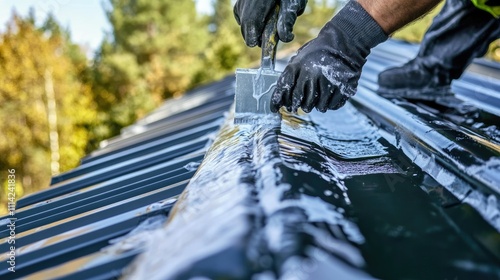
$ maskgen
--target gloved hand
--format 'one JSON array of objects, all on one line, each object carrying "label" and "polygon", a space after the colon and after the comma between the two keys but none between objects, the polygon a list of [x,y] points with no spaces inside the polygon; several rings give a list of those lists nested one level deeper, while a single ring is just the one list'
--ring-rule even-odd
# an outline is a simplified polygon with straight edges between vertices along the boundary
[{"label": "gloved hand", "polygon": [[280,10],[278,18],[278,36],[282,42],[289,42],[293,40],[294,36],[292,32],[297,17],[303,13],[307,3],[307,0],[238,0],[235,5],[233,11],[237,22],[241,27],[241,31],[247,45],[251,47],[257,46],[261,46],[261,39],[263,31],[270,14],[278,3],[280,6]]},{"label": "gloved hand", "polygon": [[335,110],[343,106],[348,99],[355,94],[362,67],[366,60],[371,48],[386,40],[387,36],[379,25],[358,2],[351,0],[332,20],[325,25],[316,38],[304,45],[292,59],[278,80],[276,89],[272,97],[271,110],[276,113],[281,106],[285,106],[289,112],[296,112],[300,106],[305,112],[310,112],[315,106],[321,113],[329,109]]}]

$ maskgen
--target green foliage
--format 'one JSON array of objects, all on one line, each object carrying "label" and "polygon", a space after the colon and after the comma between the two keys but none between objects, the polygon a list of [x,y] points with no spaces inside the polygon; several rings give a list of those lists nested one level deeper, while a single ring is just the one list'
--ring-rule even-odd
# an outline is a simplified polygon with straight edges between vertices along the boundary
[{"label": "green foliage", "polygon": [[100,111],[99,121],[103,124],[94,131],[96,140],[102,140],[117,134],[122,127],[130,124],[157,106],[166,98],[180,94],[190,87],[194,85],[195,74],[204,66],[200,58],[205,50],[208,42],[208,30],[202,18],[196,13],[194,0],[184,1],[162,0],[155,1],[145,0],[109,0],[111,9],[106,12],[113,29],[112,34],[102,45],[93,67],[93,91]]},{"label": "green foliage", "polygon": [[500,39],[498,39],[491,44],[490,44],[488,52],[486,56],[488,58],[495,61],[500,62]]},{"label": "green foliage", "polygon": [[[213,0],[215,14],[202,16],[196,13],[194,0],[177,1],[173,0],[108,0],[110,8],[106,12],[113,29],[101,45],[94,59],[90,62],[78,45],[72,43],[70,33],[61,27],[51,14],[39,28],[35,26],[35,18],[33,9],[27,18],[13,17],[6,32],[0,36],[0,117],[4,120],[0,125],[0,153],[6,156],[0,157],[0,184],[5,185],[6,172],[8,168],[16,169],[18,195],[30,193],[48,186],[51,175],[51,143],[49,134],[51,130],[48,119],[49,101],[53,99],[56,105],[59,160],[61,172],[75,167],[81,157],[98,147],[100,141],[117,135],[122,128],[132,123],[156,107],[166,98],[181,94],[190,88],[219,78],[235,71],[236,67],[247,68],[253,66],[260,60],[260,48],[248,48],[245,44],[233,15],[233,0]],[[293,44],[281,44],[281,48],[296,48],[312,38],[333,15],[336,1],[326,0],[310,0],[305,14],[299,18],[295,30],[296,38]],[[0,198],[2,205],[6,205],[4,191]],[[48,92],[54,92],[54,98],[50,98]]]},{"label": "green foliage", "polygon": [[[121,63],[118,58],[114,62],[115,68],[128,67],[127,71],[139,71],[139,76],[130,77],[134,83],[140,79],[145,80],[148,93],[160,100],[173,95],[182,93],[190,84],[190,76],[201,67],[198,57],[205,49],[208,39],[208,31],[196,13],[194,0],[184,1],[162,0],[157,1],[141,0],[134,1],[126,0],[110,0],[113,9],[108,12],[108,17],[113,27],[113,50],[116,55],[130,56]],[[126,66],[132,58],[136,61],[130,67]]]},{"label": "green foliage", "polygon": [[[7,169],[15,169],[20,193],[27,193],[48,186],[51,175],[51,151],[49,147],[48,100],[47,91],[53,88],[57,118],[57,128],[60,159],[59,158],[60,171],[65,171],[76,166],[85,152],[89,138],[88,128],[94,123],[96,115],[89,86],[81,81],[85,66],[81,54],[77,54],[76,47],[68,41],[69,36],[49,17],[44,28],[37,29],[30,18],[24,19],[14,15],[8,26],[7,30],[0,38],[0,103],[2,104],[0,130],[2,134],[0,138],[0,154],[6,155],[0,158],[0,178],[2,186],[7,176]],[[6,193],[4,191],[1,197],[2,209],[6,204]]]},{"label": "green foliage", "polygon": [[333,16],[337,8],[337,1],[321,0],[309,0],[305,11],[303,15],[299,16],[296,23],[294,27],[294,31],[295,37],[291,44],[298,46],[300,46],[312,39],[315,38],[321,29]]},{"label": "green foliage", "polygon": [[233,15],[233,8],[231,0],[214,0],[214,14],[205,19],[206,25],[211,32],[209,41],[202,55],[202,68],[194,75],[193,85],[215,80],[235,71],[237,67],[244,68],[249,67],[249,63],[257,60],[260,56],[260,49],[257,48],[251,49],[246,46],[240,33],[240,29]]}]

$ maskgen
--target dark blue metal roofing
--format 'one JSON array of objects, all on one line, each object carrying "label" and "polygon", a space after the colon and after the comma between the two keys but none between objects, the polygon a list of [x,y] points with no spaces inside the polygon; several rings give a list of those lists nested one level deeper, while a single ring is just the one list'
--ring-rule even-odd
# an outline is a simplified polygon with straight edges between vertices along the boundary
[{"label": "dark blue metal roofing", "polygon": [[[83,159],[79,167],[53,178],[49,189],[23,198],[17,203],[16,224],[16,273],[8,272],[7,254],[1,254],[0,279],[27,277],[35,279],[111,279],[123,276],[134,279],[187,279],[198,276],[214,279],[284,278],[325,279],[339,278],[500,279],[500,215],[498,202],[500,190],[500,65],[479,59],[461,79],[451,85],[457,97],[430,102],[410,102],[403,100],[381,98],[375,93],[377,73],[390,66],[402,63],[414,55],[418,47],[390,40],[376,48],[370,56],[364,70],[357,95],[343,109],[333,112],[294,116],[285,113],[279,126],[234,125],[230,111],[234,92],[234,75],[196,89],[177,99],[172,99],[137,123],[124,129],[120,135],[102,143],[101,148]],[[4,225],[0,229],[0,252],[8,252],[8,229]],[[8,222],[5,217],[0,219],[2,226]]]},{"label": "dark blue metal roofing", "polygon": [[[17,203],[16,222],[16,246],[19,250],[16,260],[16,273],[7,272],[7,264],[4,260],[0,266],[0,278],[5,279],[23,277],[52,267],[63,266],[80,259],[99,254],[100,250],[109,245],[110,240],[126,234],[149,217],[160,215],[166,216],[170,210],[173,201],[183,190],[199,164],[211,142],[212,135],[219,129],[224,113],[228,111],[234,97],[227,92],[232,88],[233,79],[226,79],[192,91],[179,99],[167,101],[163,106],[136,124],[124,130],[120,136],[110,140],[100,149],[82,160],[81,165],[73,170],[52,178],[51,188],[23,198]],[[76,266],[69,270],[67,276],[77,272],[84,278],[102,275],[117,276],[130,259],[137,253],[125,256],[117,255],[117,260],[108,258],[102,269]],[[9,247],[5,240],[9,233],[5,226],[0,229],[1,244],[0,251],[7,252]],[[55,275],[66,275],[51,271]],[[34,278],[43,279],[47,277],[38,278],[35,273]],[[182,111],[174,112],[181,107]],[[91,268],[90,272],[84,272]]]}]

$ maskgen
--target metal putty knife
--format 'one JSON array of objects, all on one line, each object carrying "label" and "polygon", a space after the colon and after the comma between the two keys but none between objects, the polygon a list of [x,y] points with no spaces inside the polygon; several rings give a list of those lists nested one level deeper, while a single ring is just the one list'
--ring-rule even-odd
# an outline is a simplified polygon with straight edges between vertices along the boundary
[{"label": "metal putty knife", "polygon": [[275,66],[275,59],[278,40],[277,29],[279,7],[278,5],[266,24],[264,32],[262,36],[262,49],[261,68],[257,69],[236,69],[236,76],[235,107],[235,123],[239,124],[244,123],[256,124],[276,120],[280,121],[280,114],[271,112],[270,107],[272,94],[276,87],[277,80],[281,73],[274,70]]}]

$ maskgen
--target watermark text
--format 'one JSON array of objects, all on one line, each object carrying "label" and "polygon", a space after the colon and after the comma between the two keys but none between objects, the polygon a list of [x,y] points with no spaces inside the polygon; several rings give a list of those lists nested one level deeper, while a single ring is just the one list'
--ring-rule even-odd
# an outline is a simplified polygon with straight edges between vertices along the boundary
[{"label": "watermark text", "polygon": [[15,273],[16,261],[16,248],[15,244],[16,240],[16,222],[17,218],[15,217],[16,211],[16,178],[15,169],[8,169],[7,186],[7,201],[8,217],[6,221],[6,226],[9,232],[7,240],[8,245],[9,249],[7,253],[7,262],[9,265],[8,270]]}]

